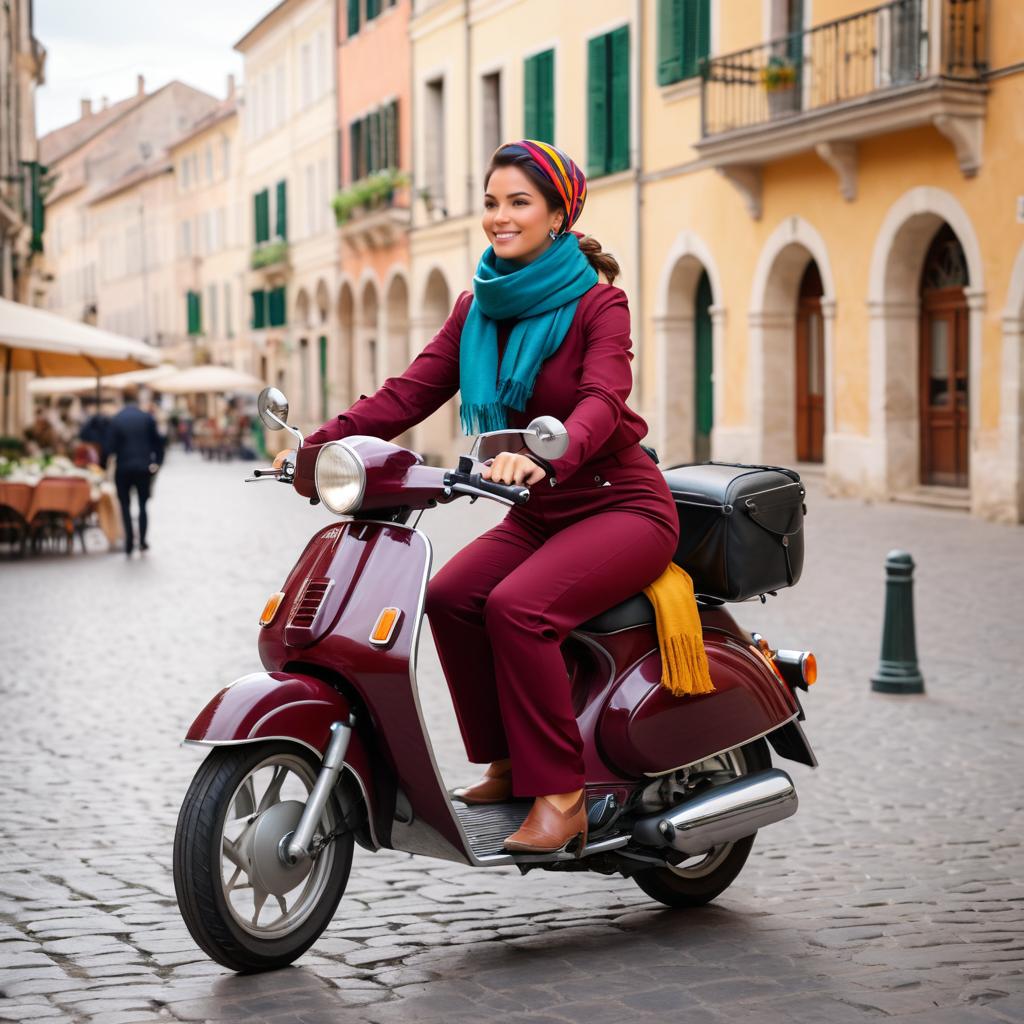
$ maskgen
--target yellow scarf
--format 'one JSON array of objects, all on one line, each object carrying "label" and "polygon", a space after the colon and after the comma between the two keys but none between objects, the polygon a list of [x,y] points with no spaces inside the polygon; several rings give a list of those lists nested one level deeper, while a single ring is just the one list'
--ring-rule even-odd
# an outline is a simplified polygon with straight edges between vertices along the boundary
[{"label": "yellow scarf", "polygon": [[703,641],[702,630],[691,577],[680,567],[671,562],[662,575],[643,590],[654,606],[663,670],[661,682],[674,696],[702,694],[714,691]]}]

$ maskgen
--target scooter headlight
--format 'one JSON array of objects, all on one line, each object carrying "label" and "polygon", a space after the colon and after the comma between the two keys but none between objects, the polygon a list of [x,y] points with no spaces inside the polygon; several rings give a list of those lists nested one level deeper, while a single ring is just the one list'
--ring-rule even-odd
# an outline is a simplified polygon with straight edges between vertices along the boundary
[{"label": "scooter headlight", "polygon": [[317,456],[314,473],[314,482],[318,496],[325,506],[335,514],[344,515],[359,507],[364,495],[366,481],[365,466],[356,451],[341,441],[323,444]]}]

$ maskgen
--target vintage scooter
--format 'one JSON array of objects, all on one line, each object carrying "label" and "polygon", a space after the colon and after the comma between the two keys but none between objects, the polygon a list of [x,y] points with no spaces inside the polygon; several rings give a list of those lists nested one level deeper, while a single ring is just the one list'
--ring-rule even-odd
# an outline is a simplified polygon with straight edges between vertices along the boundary
[{"label": "vintage scooter", "polygon": [[742,631],[720,601],[703,601],[700,610],[714,693],[676,698],[660,685],[661,666],[652,607],[641,593],[578,626],[562,645],[585,752],[589,837],[585,848],[546,855],[509,855],[501,844],[523,822],[531,801],[470,807],[453,800],[441,779],[421,712],[415,669],[431,555],[429,538],[407,522],[413,513],[464,497],[526,503],[530,491],[481,479],[479,465],[503,450],[527,448],[545,459],[559,458],[568,443],[564,426],[549,416],[534,420],[526,430],[481,434],[455,471],[430,466],[408,449],[365,435],[311,447],[287,423],[288,401],[274,388],[259,398],[260,417],[268,427],[289,429],[299,439],[296,454],[281,470],[258,470],[253,480],[276,479],[342,517],[313,535],[280,591],[270,596],[260,618],[259,651],[264,670],[243,676],[218,693],[193,722],[185,742],[213,748],[195,775],[179,813],[173,852],[174,883],[181,913],[195,941],[213,959],[235,971],[259,971],[287,966],[309,948],[328,925],[347,885],[355,842],[370,851],[386,848],[485,867],[514,864],[521,870],[587,870],[630,877],[650,896],[671,907],[696,907],[720,895],[744,866],[757,830],[794,814],[798,801],[790,776],[771,767],[769,745],[781,756],[815,767],[816,761],[798,721],[804,718],[795,692],[813,682],[817,668],[810,652],[772,650],[764,639]]}]

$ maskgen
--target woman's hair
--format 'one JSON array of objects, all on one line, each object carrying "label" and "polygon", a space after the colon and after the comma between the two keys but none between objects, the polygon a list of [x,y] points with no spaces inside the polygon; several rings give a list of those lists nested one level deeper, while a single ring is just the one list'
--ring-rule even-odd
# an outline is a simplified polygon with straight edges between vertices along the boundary
[{"label": "woman's hair", "polygon": [[[565,205],[557,190],[548,178],[537,172],[536,165],[532,158],[524,154],[504,153],[499,149],[492,157],[485,173],[484,184],[485,190],[493,172],[500,167],[519,166],[528,174],[544,198],[550,212],[564,212]],[[595,270],[611,284],[620,273],[619,264],[612,254],[604,252],[599,241],[591,235],[579,237],[579,247]]]}]

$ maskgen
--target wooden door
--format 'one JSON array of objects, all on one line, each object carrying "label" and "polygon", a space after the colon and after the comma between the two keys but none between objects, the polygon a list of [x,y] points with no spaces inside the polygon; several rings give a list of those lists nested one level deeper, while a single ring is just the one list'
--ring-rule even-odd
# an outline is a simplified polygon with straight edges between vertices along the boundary
[{"label": "wooden door", "polygon": [[924,484],[963,487],[968,485],[969,376],[968,371],[968,311],[964,288],[967,283],[966,263],[959,243],[951,229],[945,226],[936,234],[925,261],[921,292],[919,383],[921,480]]},{"label": "wooden door", "polygon": [[796,454],[798,462],[824,462],[824,399],[825,383],[824,360],[824,334],[821,301],[823,290],[816,262],[811,261],[802,279],[797,307],[796,334]]},{"label": "wooden door", "polygon": [[694,326],[695,352],[695,406],[694,461],[705,461],[710,460],[710,437],[714,419],[713,400],[713,334],[711,314],[712,294],[708,274],[703,272],[696,290]]}]

